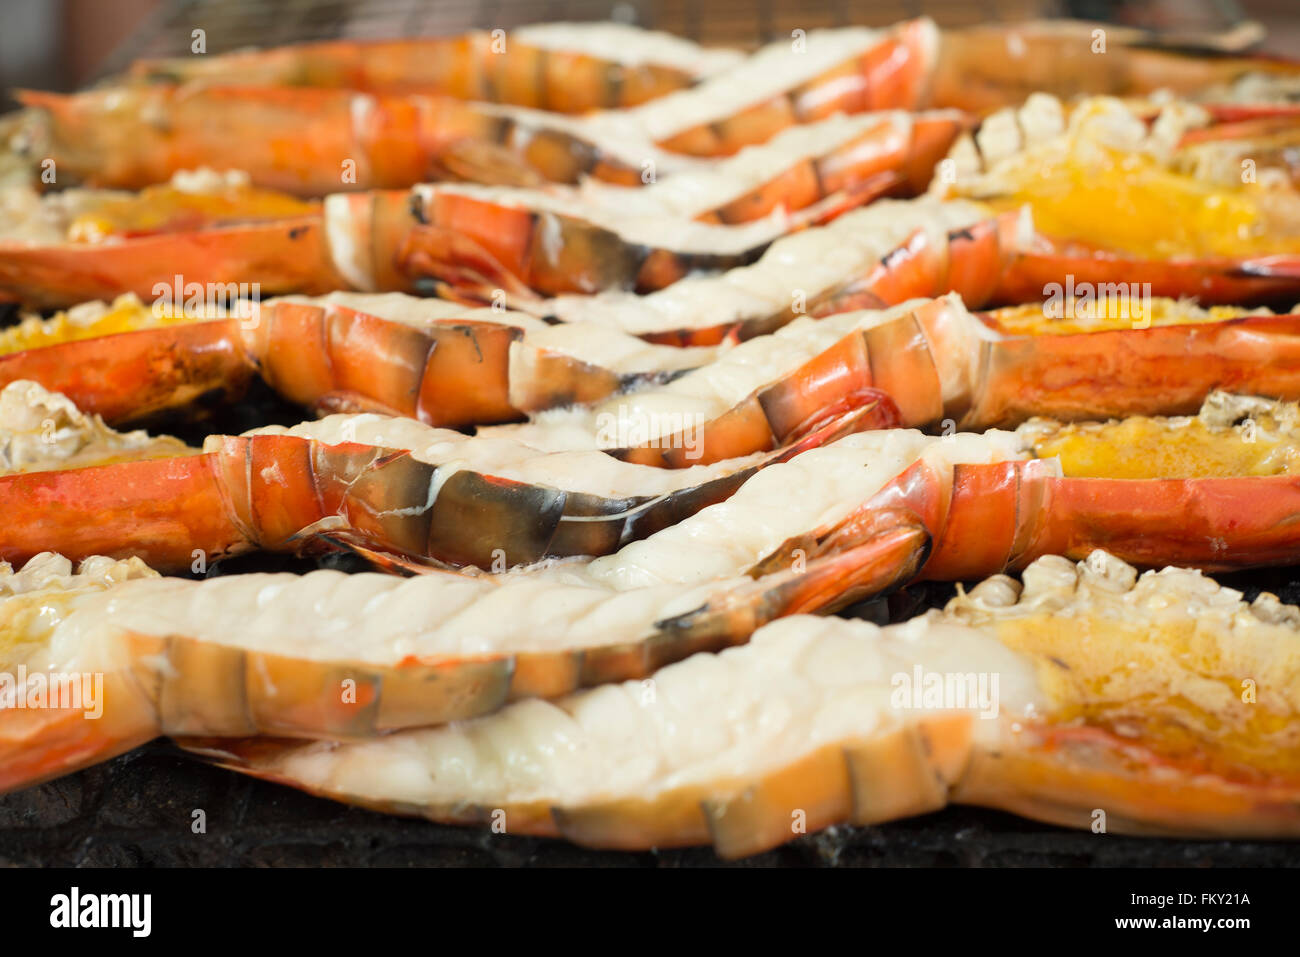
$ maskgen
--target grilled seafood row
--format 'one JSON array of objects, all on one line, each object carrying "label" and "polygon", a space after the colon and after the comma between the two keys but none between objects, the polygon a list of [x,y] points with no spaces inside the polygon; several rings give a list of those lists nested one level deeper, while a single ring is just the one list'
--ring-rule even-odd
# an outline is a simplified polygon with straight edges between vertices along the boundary
[{"label": "grilled seafood row", "polygon": [[[743,57],[624,28],[544,29],[370,45],[329,44],[136,66],[115,85],[67,97],[28,93],[13,145],[57,167],[59,192],[6,190],[0,292],[32,307],[73,307],[0,332],[0,790],[32,785],[165,735],[226,766],[369,807],[621,849],[707,842],[734,858],[841,821],[877,823],[963,801],[1092,829],[1195,835],[1294,836],[1295,610],[1265,593],[1249,605],[1196,572],[1300,562],[1300,391],[1289,307],[1298,296],[1295,67],[1238,57],[1191,60],[1125,31],[1089,78],[1077,77],[1079,34],[1049,26],[940,33],[925,19],[887,30],[821,30]],[[204,422],[218,404],[240,401],[254,379],[322,419],[185,442],[129,426]],[[918,581],[980,581],[940,610],[885,628],[824,616]],[[253,549],[361,557],[380,571],[202,576]],[[1032,52],[1035,91],[1003,72]]]},{"label": "grilled seafood row", "polygon": [[[417,182],[438,170],[482,175],[525,175],[572,183],[582,174],[635,184],[642,160],[653,157],[730,155],[796,124],[881,108],[915,109],[929,103],[979,111],[1016,104],[1034,91],[1142,96],[1161,89],[1201,96],[1227,118],[1286,109],[1300,76],[1295,64],[1243,58],[1196,62],[1147,50],[1124,48],[1099,57],[1094,36],[1040,27],[993,33],[961,30],[941,37],[933,23],[923,18],[883,31],[855,27],[795,33],[744,58],[700,51],[683,42],[606,27],[575,27],[364,45],[326,44],[135,67],[126,84],[69,96],[24,93],[33,114],[21,146],[35,157],[51,158],[74,177],[93,184],[141,188],[191,165],[243,166],[260,184],[317,193],[335,188],[339,164],[352,161],[356,188]],[[1023,85],[1019,68],[1006,67],[1036,57],[1039,82]],[[230,141],[244,143],[238,165],[227,155]],[[598,106],[614,107],[571,118],[545,111],[580,113]]]},{"label": "grilled seafood row", "polygon": [[[213,739],[204,733],[301,732],[304,723],[340,736],[427,720],[432,704],[456,697],[455,679],[409,656],[400,674],[373,663],[323,661],[342,627],[360,628],[348,613],[355,598],[417,616],[432,580],[355,576],[326,603],[336,615],[298,661],[261,650],[269,635],[313,628],[283,614],[296,592],[344,585],[329,571],[273,582],[260,576],[170,585],[137,563],[90,560],[73,576],[66,561],[45,555],[2,578],[9,631],[25,606],[53,607],[53,653],[27,655],[53,670],[86,665],[68,654],[91,654],[115,708],[93,723],[77,712],[86,702],[38,711],[9,711],[0,727],[6,785],[20,784],[111,755],[164,730],[192,737],[181,743],[230,767],[351,803],[460,824],[502,823],[507,833],[559,836],[596,847],[637,848],[711,842],[724,857],[744,856],[841,821],[868,824],[933,811],[952,801],[997,807],[1056,823],[1121,833],[1294,836],[1297,610],[1263,594],[1251,604],[1194,571],[1173,569],[1143,574],[1099,550],[1077,565],[1053,556],[1028,566],[1022,583],[997,575],[926,616],[883,629],[863,622],[794,616],[758,629],[746,647],[693,656],[643,679],[560,696],[518,701],[484,717],[379,737],[297,744],[263,738]],[[277,595],[242,631],[244,649],[158,633],[243,610],[242,593],[268,589]],[[116,642],[91,624],[111,595],[129,606]],[[513,684],[497,669],[476,683],[480,701],[504,702]],[[521,656],[513,681],[530,672]]]},{"label": "grilled seafood row", "polygon": [[[859,529],[770,573],[755,572],[755,563],[792,536],[844,515],[918,454],[938,456],[945,461],[985,461],[1013,453],[1006,438],[970,436],[951,444],[910,431],[863,433],[766,469],[786,469],[775,484],[747,481],[731,498],[603,558],[553,562],[478,576],[434,569],[413,579],[371,574],[241,575],[200,582],[152,577],[133,585],[140,563],[94,580],[83,577],[111,559],[92,556],[73,580],[67,559],[35,556],[22,572],[37,582],[31,596],[6,604],[6,647],[19,657],[9,667],[110,674],[139,668],[164,678],[132,679],[144,691],[115,706],[109,694],[102,723],[85,722],[79,716],[0,712],[15,725],[11,774],[42,777],[78,766],[63,760],[69,749],[47,746],[41,736],[77,733],[93,756],[106,756],[150,736],[179,728],[152,713],[167,704],[197,714],[187,733],[361,733],[372,716],[320,697],[345,678],[413,697],[372,730],[430,723],[493,710],[507,695],[554,694],[582,684],[638,676],[695,650],[743,641],[754,628],[781,614],[839,608],[858,597],[877,594],[913,574],[924,553],[925,530],[906,517],[885,513]],[[270,695],[269,718],[255,729],[221,717],[203,725],[202,714],[245,714],[244,696]],[[256,652],[283,664],[285,685],[248,657]],[[187,680],[183,649],[194,644],[194,692],[179,692]],[[219,672],[261,685],[241,691],[211,680]],[[802,490],[797,503],[784,503],[793,484]],[[40,583],[52,567],[56,594]],[[116,730],[117,707],[131,731]],[[212,655],[228,658],[218,669],[210,664]],[[354,662],[367,662],[361,673],[347,670]],[[508,554],[511,540],[494,542]],[[324,708],[335,717],[314,717]]]},{"label": "grilled seafood row", "polygon": [[[553,558],[604,555],[729,496],[757,471],[858,429],[896,425],[897,410],[883,393],[864,389],[845,408],[771,452],[670,469],[623,460],[599,450],[542,451],[505,436],[467,436],[407,419],[376,415],[336,415],[290,428],[268,427],[240,436],[211,436],[200,451],[168,438],[149,440],[140,433],[122,435],[85,416],[63,397],[21,379],[0,391],[0,414],[13,413],[14,425],[0,421],[0,438],[19,449],[11,474],[0,476],[0,496],[12,513],[7,531],[0,538],[0,555],[17,561],[53,547],[73,558],[93,551],[142,557],[165,571],[189,568],[197,555],[210,562],[258,547],[310,552],[315,544],[348,545],[401,560],[432,560],[443,564],[520,565]],[[38,538],[46,547],[27,550]]]},{"label": "grilled seafood row", "polygon": [[[455,184],[331,195],[322,207],[202,177],[135,196],[72,191],[39,199],[19,190],[13,238],[0,242],[0,290],[40,306],[129,293],[155,299],[180,274],[197,284],[258,282],[262,294],[358,289],[433,293],[466,301],[505,304],[545,317],[598,319],[655,341],[700,345],[767,330],[806,311],[818,315],[958,291],[972,308],[1037,301],[1068,285],[1230,304],[1290,302],[1300,289],[1295,222],[1300,201],[1288,158],[1300,132],[1300,114],[1272,118],[1274,132],[1220,121],[1198,104],[1174,101],[1157,108],[1102,98],[1073,104],[1037,94],[1021,107],[992,114],[971,136],[959,137],[961,122],[945,114],[883,114],[826,120],[821,134],[804,128],[739,156],[714,172],[682,172],[641,190],[591,186],[582,191]],[[919,189],[948,145],[925,197],[845,212],[884,193]],[[738,177],[733,200],[717,205],[717,177]]]},{"label": "grilled seafood row", "polygon": [[[156,734],[349,736],[437,723],[491,711],[512,697],[557,695],[581,684],[642,677],[667,660],[741,641],[774,616],[834,608],[921,576],[972,578],[1052,552],[1088,556],[1104,544],[1147,564],[1153,556],[1224,566],[1296,559],[1294,471],[1297,464],[1295,407],[1215,395],[1196,419],[1068,425],[1035,419],[1018,432],[936,437],[891,430],[858,434],[769,467],[719,503],[600,560],[553,563],[484,575],[432,570],[412,580],[321,571],[302,576],[244,575],[201,582],[157,578],[139,562],[88,556],[77,578],[66,559],[37,555],[14,580],[3,608],[13,671],[104,675],[106,711],[94,724],[67,709],[10,712],[5,730],[13,757],[8,784],[15,786],[108,756]],[[1229,826],[1228,819],[1138,809],[1125,798],[1116,806],[1123,821],[1193,834]],[[58,454],[75,460],[98,442],[104,454],[169,454],[139,435],[117,436],[99,426],[80,448],[66,441]],[[617,846],[701,839],[693,826],[675,838],[614,817],[600,834],[580,839]],[[341,790],[352,800],[449,816],[438,800]],[[276,747],[251,744],[230,750],[271,775],[294,779],[278,762]],[[768,824],[720,843],[726,853],[746,853],[775,838]],[[1031,801],[1015,806],[993,779],[990,801],[1056,819]],[[1059,738],[1091,750],[1099,740],[1069,724]],[[1151,451],[1136,465],[1124,456],[1134,445]],[[1255,823],[1265,833],[1285,833],[1284,822]],[[521,830],[547,832],[530,812]],[[1102,771],[1092,785],[1123,790]],[[1190,526],[1187,502],[1207,502]],[[939,806],[905,803],[890,814]],[[1010,588],[1001,578],[976,595]],[[1055,659],[1078,642],[1050,646]],[[330,791],[308,775],[303,786]],[[494,609],[529,609],[526,618]],[[23,443],[9,440],[17,461]]]},{"label": "grilled seafood row", "polygon": [[[255,317],[214,318],[201,308],[162,316],[130,300],[25,323],[0,335],[0,385],[31,379],[114,425],[138,422],[163,412],[200,411],[220,394],[236,399],[255,373],[287,399],[320,412],[368,412],[407,416],[438,427],[478,426],[480,434],[515,438],[552,451],[600,447],[631,461],[670,467],[711,462],[777,447],[868,389],[885,391],[909,427],[1014,427],[1033,415],[1072,419],[1193,413],[1214,389],[1300,400],[1294,316],[1232,307],[1201,309],[1189,303],[1152,298],[1136,316],[1124,302],[1062,303],[1070,318],[1049,319],[1038,305],[971,313],[956,294],[816,318],[806,316],[722,349],[644,343],[592,320],[551,325],[509,310],[463,310],[445,303],[397,295],[333,295],[316,300],[284,299],[261,303]],[[697,422],[690,456],[678,429]]]},{"label": "grilled seafood row", "polygon": [[[633,105],[733,69],[743,57],[733,51],[701,47],[671,35],[609,24],[561,24],[531,25],[497,38],[480,31],[454,38],[310,44],[225,55],[137,61],[122,82],[201,82],[350,88],[376,92],[435,92],[472,100],[501,102],[565,112]],[[900,44],[877,60],[924,54],[931,76],[928,100],[982,113],[1021,102],[1031,93],[1138,97],[1165,90],[1215,104],[1285,105],[1298,77],[1294,62],[1234,54],[1251,36],[1228,33],[1207,57],[1204,36],[1195,44],[1167,35],[1107,24],[1038,20],[1009,26],[979,26],[942,31],[937,49],[927,40],[907,50]],[[923,18],[898,28],[898,33],[930,31],[929,21]],[[842,90],[854,74],[847,64],[841,67],[837,85]],[[520,56],[501,56],[510,45],[525,48]]]},{"label": "grilled seafood row", "polygon": [[137,83],[215,82],[267,86],[335,87],[384,93],[437,93],[468,100],[497,102],[567,113],[582,113],[591,109],[634,106],[677,89],[685,88],[736,65],[743,57],[734,51],[704,47],[673,35],[606,22],[533,24],[508,32],[475,31],[455,37],[308,44],[201,58],[147,59],[132,63],[126,80]]},{"label": "grilled seafood row", "polygon": [[[774,452],[671,470],[630,462],[594,449],[545,451],[518,439],[487,433],[470,438],[396,417],[335,415],[314,423],[209,439],[202,454],[171,440],[115,434],[33,383],[16,382],[0,394],[19,424],[0,433],[16,451],[11,474],[0,476],[0,502],[10,519],[0,538],[0,557],[20,562],[46,547],[75,560],[94,555],[143,556],[167,570],[185,569],[197,554],[211,561],[255,547],[309,552],[344,546],[404,568],[422,560],[499,569],[555,558],[609,554],[644,536],[668,534],[700,509],[751,487],[760,468],[795,487],[793,464],[828,459],[808,450],[885,447],[898,436],[922,442],[920,432],[891,430],[900,413],[887,394],[871,388],[855,393],[856,404]],[[980,464],[929,458],[913,451],[875,463],[893,469],[880,484],[841,505],[849,511],[792,534],[756,567],[771,570],[858,538],[879,512],[900,511],[927,530],[923,576],[949,581],[982,577],[1052,553],[1077,558],[1098,547],[1144,566],[1170,562],[1213,570],[1299,561],[1296,405],[1214,392],[1196,417],[1130,417],[1099,424],[1031,418],[1014,432],[956,433],[932,439],[956,448],[987,440],[990,455]],[[47,453],[30,427],[38,419],[50,439]]]}]

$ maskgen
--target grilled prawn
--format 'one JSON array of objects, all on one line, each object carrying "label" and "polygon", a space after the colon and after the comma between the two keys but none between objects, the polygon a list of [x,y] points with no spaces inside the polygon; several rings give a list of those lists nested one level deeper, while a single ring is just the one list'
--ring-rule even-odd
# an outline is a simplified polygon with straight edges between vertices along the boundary
[{"label": "grilled prawn", "polygon": [[1029,420],[1016,431],[1020,456],[974,465],[937,465],[935,459],[919,459],[847,517],[787,542],[767,556],[759,569],[784,567],[793,555],[834,542],[842,533],[854,537],[873,514],[909,514],[933,534],[921,577],[942,580],[970,580],[1026,565],[1044,554],[1082,559],[1099,547],[1126,561],[1149,567],[1178,565],[1215,571],[1300,562],[1300,421],[1296,404],[1217,392],[1209,395],[1198,415],[1172,418],[1137,416],[1104,422],[1064,423],[1047,419]]},{"label": "grilled prawn", "polygon": [[138,189],[167,182],[176,173],[201,167],[245,171],[255,185],[309,198],[343,190],[397,188],[454,174],[494,180],[575,183],[584,175],[632,185],[640,182],[642,156],[666,168],[672,163],[647,143],[646,150],[584,128],[579,121],[537,111],[434,96],[361,93],[343,90],[279,87],[158,85],[122,88],[102,88],[72,94],[26,91],[17,94],[29,111],[18,141],[25,156],[51,158],[60,181],[101,188]]},{"label": "grilled prawn", "polygon": [[478,30],[458,36],[392,40],[313,43],[200,57],[137,60],[128,70],[128,80],[141,83],[181,82],[346,88],[371,93],[419,93],[444,95],[466,100],[489,101],[566,113],[581,113],[600,108],[630,107],[689,86],[736,65],[743,57],[737,51],[703,47],[672,35],[609,22],[536,24],[497,34]]},{"label": "grilled prawn", "polygon": [[[804,411],[842,401],[862,389],[881,389],[896,403],[903,425],[948,431],[1017,426],[1035,415],[1071,419],[1194,413],[1215,389],[1300,399],[1296,317],[1227,307],[1204,310],[1184,302],[1153,300],[1139,315],[1118,304],[1066,302],[1061,305],[1071,318],[1049,319],[1040,306],[1014,307],[982,314],[969,312],[954,293],[936,300],[913,300],[888,309],[845,312],[819,319],[806,316],[722,352],[712,363],[660,386],[611,397],[584,407],[550,411],[525,422],[482,429],[483,434],[506,434],[543,448],[571,447],[603,421],[618,422],[627,432],[657,413],[717,414],[761,377],[785,384],[784,401],[800,394]],[[763,408],[776,408],[776,391],[758,397]]]},{"label": "grilled prawn", "polygon": [[1293,837],[1300,834],[1295,753],[1300,734],[1300,680],[1296,652],[1300,612],[1265,593],[1251,603],[1193,571],[1173,569],[1143,574],[1099,550],[1077,565],[1059,557],[1043,557],[1025,570],[1023,584],[998,575],[923,617],[884,628],[856,621],[793,616],[760,629],[746,646],[669,665],[648,681],[605,686],[550,701],[527,700],[472,721],[358,742],[193,741],[190,746],[227,766],[335,799],[391,812],[621,849],[710,844],[725,858],[743,857],[837,823],[874,824],[937,810],[950,803],[983,805],[1062,825],[1126,833],[1212,837]]},{"label": "grilled prawn", "polygon": [[591,320],[548,326],[512,313],[487,310],[459,314],[447,304],[401,297],[336,295],[317,302],[278,301],[262,305],[262,318],[249,330],[236,319],[158,325],[140,306],[124,303],[106,313],[87,310],[84,326],[67,317],[21,326],[8,335],[13,353],[0,357],[0,383],[32,378],[114,424],[193,404],[194,396],[239,392],[254,369],[284,396],[320,411],[366,411],[408,416],[433,425],[480,426],[480,435],[507,437],[547,450],[603,449],[628,460],[669,467],[712,462],[779,447],[858,402],[871,389],[889,394],[904,426],[973,429],[1015,426],[1036,415],[1070,419],[1192,413],[1215,388],[1300,399],[1294,317],[1249,310],[1153,300],[1137,314],[1124,303],[1062,302],[1070,318],[1049,319],[1037,305],[971,314],[955,295],[816,319],[806,316],[720,351],[645,344]]},{"label": "grilled prawn", "polygon": [[[1300,294],[1300,237],[1294,225],[1300,215],[1300,195],[1285,166],[1269,166],[1270,138],[1251,126],[1218,125],[1198,106],[1174,103],[1155,114],[1109,99],[1087,100],[1066,112],[1057,100],[1041,96],[987,119],[973,138],[960,140],[931,189],[941,196],[979,199],[994,215],[1031,217],[1018,229],[985,229],[988,238],[944,251],[924,251],[932,262],[979,259],[985,274],[996,278],[986,291],[987,302],[1020,303],[1041,299],[1071,278],[1075,285],[1100,286],[1121,283],[1156,296],[1194,296],[1204,304],[1282,301]],[[1300,139],[1300,115],[1280,120],[1293,140]],[[923,275],[937,267],[913,266],[912,273]]]},{"label": "grilled prawn", "polygon": [[1283,58],[1240,54],[1236,45],[1250,36],[1227,34],[1221,47],[1205,50],[1203,42],[1180,43],[1164,32],[1156,33],[1105,23],[1035,21],[1003,26],[979,26],[943,31],[930,89],[932,102],[982,114],[1020,105],[1029,95],[1039,91],[1063,98],[1091,95],[1144,98],[1162,91],[1194,99],[1214,109],[1286,105],[1300,82],[1300,62]]},{"label": "grilled prawn", "polygon": [[544,453],[506,437],[471,437],[406,419],[375,415],[335,416],[289,428],[270,427],[239,436],[210,436],[201,452],[166,438],[147,441],[137,433],[121,436],[35,383],[18,381],[0,391],[0,440],[17,448],[12,474],[0,476],[0,495],[12,513],[0,540],[0,558],[20,562],[41,551],[58,551],[75,560],[91,555],[137,556],[164,570],[184,569],[257,548],[298,551],[348,546],[387,564],[427,562],[499,568],[561,557],[607,554],[729,496],[757,471],[858,429],[897,425],[896,410],[884,395],[867,389],[774,452],[696,465],[688,448],[675,469],[659,468],[593,450]]},{"label": "grilled prawn", "polygon": [[[881,202],[819,228],[781,239],[756,263],[715,277],[691,278],[645,297],[610,292],[594,297],[561,297],[540,307],[564,318],[615,316],[622,327],[656,341],[705,344],[730,334],[743,337],[787,321],[801,309],[819,316],[956,291],[971,308],[1062,299],[1080,289],[1090,297],[1141,304],[1150,297],[1197,298],[1202,304],[1289,303],[1300,293],[1294,224],[1300,204],[1292,155],[1300,128],[1295,115],[1242,123],[1220,123],[1195,104],[1175,103],[1159,110],[1102,99],[1087,100],[1068,111],[1054,98],[1035,95],[1022,107],[993,114],[940,164],[928,196],[903,203]],[[711,312],[735,317],[728,325],[707,317]]]},{"label": "grilled prawn", "polygon": [[112,304],[88,303],[48,319],[30,318],[0,334],[0,384],[32,378],[114,425],[201,406],[217,397],[239,399],[254,374],[288,399],[318,411],[362,411],[408,416],[432,425],[454,427],[508,421],[555,406],[598,401],[613,393],[658,383],[715,358],[712,348],[682,349],[653,345],[593,323],[550,325],[524,314],[390,294],[376,295],[337,293],[315,299],[276,299],[229,311],[200,302],[152,309],[127,295]]},{"label": "grilled prawn", "polygon": [[1196,298],[1204,305],[1290,302],[1300,291],[1295,259],[1300,204],[1288,147],[1300,133],[1296,116],[1267,119],[1276,129],[1252,123],[1220,123],[1198,105],[1175,101],[1160,110],[1103,99],[1086,100],[1069,110],[1051,96],[1033,96],[1024,106],[991,115],[940,163],[928,196],[901,203],[882,201],[825,226],[780,239],[755,263],[715,276],[690,277],[643,297],[615,291],[592,296],[566,296],[523,308],[565,318],[602,319],[654,341],[701,344],[768,331],[799,314],[827,315],[956,291],[971,309],[1062,298],[1077,289],[1108,300],[1120,298],[1140,306],[1151,297]]},{"label": "grilled prawn", "polygon": [[[810,320],[779,336],[762,336],[723,352],[650,345],[603,327],[580,323],[549,326],[503,311],[464,312],[445,303],[402,297],[335,294],[317,302],[282,300],[264,304],[255,320],[176,316],[170,323],[128,300],[108,309],[96,304],[47,320],[32,319],[5,334],[11,354],[0,357],[0,385],[30,378],[71,398],[80,409],[118,424],[182,409],[193,411],[197,398],[223,391],[236,396],[254,370],[282,395],[321,412],[360,411],[406,416],[434,425],[479,426],[530,416],[530,421],[483,435],[521,439],[531,447],[559,451],[602,449],[623,459],[672,468],[714,462],[783,446],[859,405],[873,392],[861,364],[844,364],[837,343],[860,323],[907,319],[913,306],[905,304],[884,315],[863,314],[810,329]],[[930,314],[945,309],[941,304],[915,304]]]},{"label": "grilled prawn", "polygon": [[[214,56],[136,61],[127,74],[130,82],[203,82],[352,88],[372,92],[433,92],[475,100],[491,100],[570,113],[594,109],[633,106],[732,69],[743,59],[737,51],[701,48],[677,37],[609,24],[549,24],[524,27],[499,38],[480,32],[450,38],[306,44]],[[1006,26],[979,26],[941,31],[937,53],[928,53],[927,99],[939,105],[984,113],[1021,103],[1032,92],[1047,92],[1063,98],[1082,94],[1140,97],[1164,90],[1219,106],[1285,104],[1300,80],[1300,67],[1286,59],[1234,54],[1250,34],[1227,34],[1214,49],[1204,49],[1203,40],[1171,43],[1168,35],[1107,24],[1039,21]]]}]

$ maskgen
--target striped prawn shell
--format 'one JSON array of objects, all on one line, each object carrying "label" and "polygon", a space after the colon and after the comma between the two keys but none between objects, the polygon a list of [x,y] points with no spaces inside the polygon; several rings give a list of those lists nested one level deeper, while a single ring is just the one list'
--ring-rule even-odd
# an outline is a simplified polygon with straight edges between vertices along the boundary
[{"label": "striped prawn shell", "polygon": [[97,554],[140,557],[164,571],[191,567],[197,554],[213,560],[258,548],[310,552],[339,547],[356,548],[383,561],[495,567],[533,564],[548,559],[609,554],[729,497],[760,469],[860,429],[894,425],[898,415],[888,397],[868,389],[800,435],[790,436],[776,451],[695,485],[656,495],[603,495],[514,480],[474,470],[426,463],[406,451],[356,443],[333,444],[293,435],[218,436],[209,438],[204,454],[0,476],[0,494],[12,516],[0,537],[0,557],[23,562],[40,552],[52,550],[76,561]]},{"label": "striped prawn shell", "polygon": [[971,580],[1022,567],[1047,554],[1082,560],[1099,548],[1140,567],[1182,566],[1220,571],[1300,561],[1300,479],[1293,475],[1172,479],[1134,479],[1062,476],[1055,460],[1034,460],[944,465],[923,461],[915,463],[842,521],[789,540],[759,563],[759,572],[781,567],[796,552],[832,547],[844,535],[855,537],[876,512],[907,513],[931,532],[933,544],[920,578],[934,580]]},{"label": "striped prawn shell", "polygon": [[[628,185],[640,184],[640,170],[604,153],[597,144],[560,125],[450,97],[361,93],[339,89],[238,86],[157,85],[62,94],[23,91],[19,99],[32,110],[33,138],[69,176],[89,186],[136,189],[167,181],[178,171],[202,167],[243,169],[256,185],[302,196],[320,196],[339,191],[398,188],[436,178],[445,159],[454,163],[457,156],[504,164],[504,176],[574,184],[585,174]],[[229,153],[230,141],[243,144],[235,163]]]},{"label": "striped prawn shell", "polygon": [[558,351],[533,349],[527,364],[511,364],[512,350],[522,346],[523,330],[510,324],[470,320],[440,320],[418,327],[336,305],[279,300],[260,304],[252,317],[212,320],[148,328],[52,345],[0,356],[0,385],[26,377],[67,395],[83,410],[101,415],[111,423],[135,422],[190,406],[198,400],[238,399],[256,374],[288,400],[322,411],[369,411],[411,417],[431,425],[451,427],[514,421],[530,412],[562,405],[594,402],[620,390],[655,381],[656,373],[620,374]]},{"label": "striped prawn shell", "polygon": [[381,93],[427,93],[576,114],[603,108],[628,108],[694,84],[698,77],[686,70],[652,62],[620,63],[581,52],[533,45],[517,36],[494,37],[489,31],[473,31],[459,36],[370,41],[339,41],[296,45],[197,58],[139,60],[132,64],[127,75],[136,82],[167,83],[197,81],[342,88]]},{"label": "striped prawn shell", "polygon": [[926,18],[904,22],[884,34],[878,42],[854,56],[832,65],[799,85],[721,119],[683,129],[658,142],[666,150],[697,156],[727,156],[746,146],[768,141],[775,133],[797,123],[810,123],[839,112],[852,113],[891,108],[915,109],[926,102],[938,35],[933,23]]}]

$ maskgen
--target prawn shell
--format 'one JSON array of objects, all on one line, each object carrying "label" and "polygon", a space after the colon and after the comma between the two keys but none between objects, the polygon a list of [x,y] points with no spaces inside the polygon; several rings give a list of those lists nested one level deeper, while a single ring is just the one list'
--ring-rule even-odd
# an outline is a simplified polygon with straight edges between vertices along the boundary
[{"label": "prawn shell", "polygon": [[253,364],[241,341],[236,319],[226,319],[142,329],[0,355],[0,387],[21,379],[31,379],[68,397],[78,408],[116,423],[135,423],[182,406],[221,399],[228,401],[243,396],[253,376]]},{"label": "prawn shell", "polygon": [[108,760],[146,743],[158,735],[155,710],[143,689],[128,674],[112,671],[103,674],[102,699],[103,713],[95,720],[88,719],[85,710],[76,708],[3,709],[0,713],[0,793],[31,786]]},{"label": "prawn shell", "polygon": [[799,836],[839,823],[870,824],[940,809],[948,803],[949,786],[963,774],[972,754],[972,719],[967,715],[933,717],[865,739],[831,743],[767,773],[675,788],[645,799],[629,798],[571,808],[532,802],[491,807],[471,803],[420,805],[329,792],[310,787],[268,768],[278,750],[275,742],[184,740],[178,743],[226,767],[313,793],[386,813],[423,817],[439,822],[475,826],[503,824],[505,833],[564,838],[580,845],[604,849],[627,850],[711,844],[722,859],[737,859],[766,851]]},{"label": "prawn shell", "polygon": [[1257,315],[1206,323],[1109,330],[1076,334],[1005,337],[984,345],[983,374],[974,406],[960,422],[964,429],[1013,426],[1036,414],[1067,421],[1141,415],[1195,415],[1206,395],[1215,389],[1258,395],[1300,396],[1300,325],[1293,316]]},{"label": "prawn shell", "polygon": [[314,659],[257,652],[183,636],[153,636],[128,632],[123,638],[136,664],[134,678],[156,703],[159,734],[232,736],[261,735],[301,737],[363,738],[403,728],[442,723],[455,717],[496,711],[507,699],[512,679],[511,659],[499,657],[467,658],[450,661],[425,661],[414,657],[389,666],[365,662]]},{"label": "prawn shell", "polygon": [[125,237],[111,243],[82,243],[36,244],[0,240],[0,294],[39,309],[70,307],[85,301],[110,300],[124,293],[133,293],[146,302],[156,299],[158,286],[172,288],[178,274],[190,281],[227,287],[254,280],[263,296],[293,293],[322,294],[348,285],[333,263],[321,216],[315,215],[165,234]]}]

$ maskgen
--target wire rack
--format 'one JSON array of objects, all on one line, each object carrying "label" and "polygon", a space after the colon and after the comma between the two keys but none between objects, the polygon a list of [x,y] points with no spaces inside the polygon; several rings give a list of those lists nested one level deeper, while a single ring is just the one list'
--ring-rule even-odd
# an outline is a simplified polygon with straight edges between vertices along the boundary
[{"label": "wire rack", "polygon": [[137,57],[178,55],[190,51],[193,29],[204,29],[206,49],[211,54],[244,47],[345,38],[371,38],[455,33],[473,29],[510,28],[533,22],[616,20],[673,33],[705,44],[753,47],[798,29],[811,29],[849,25],[882,25],[925,14],[947,27],[1051,17],[1106,20],[1155,29],[1211,34],[1240,22],[1245,16],[1235,0],[1187,0],[1177,3],[1130,0],[836,0],[714,0],[706,5],[692,0],[275,0],[167,0],[141,29],[104,63],[102,74],[113,74]]}]

